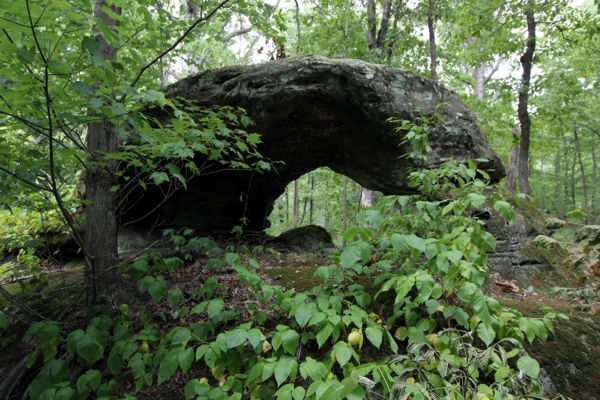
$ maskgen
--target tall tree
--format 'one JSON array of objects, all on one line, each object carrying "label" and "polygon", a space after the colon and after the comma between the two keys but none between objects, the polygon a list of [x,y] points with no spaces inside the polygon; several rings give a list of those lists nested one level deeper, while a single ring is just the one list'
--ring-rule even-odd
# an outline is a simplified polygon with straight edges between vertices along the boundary
[{"label": "tall tree", "polygon": [[527,23],[527,40],[525,52],[521,57],[520,61],[523,70],[521,84],[519,88],[518,114],[521,130],[518,165],[519,177],[519,188],[520,192],[528,195],[531,194],[529,179],[529,159],[531,128],[531,122],[528,109],[528,99],[529,95],[534,52],[536,47],[536,23],[534,11],[533,2],[529,0],[524,11]]},{"label": "tall tree", "polygon": [[[117,136],[114,124],[108,119],[99,116],[98,121],[88,124],[87,145],[89,153],[85,175],[86,199],[89,203],[86,208],[85,229],[86,269],[86,283],[93,288],[91,301],[96,299],[98,295],[117,297],[122,288],[121,279],[113,267],[118,263],[118,248],[117,239],[118,227],[116,203],[116,192],[110,189],[119,183],[115,181],[117,169],[116,160],[105,157],[106,154],[114,154],[117,150]],[[108,9],[118,17],[121,13],[121,9],[113,5],[109,7],[106,0],[96,0],[95,4],[94,15],[100,23],[111,29],[117,25],[117,20],[109,16],[104,9]],[[99,48],[98,56],[105,62],[112,62],[116,60],[117,49],[107,41],[104,35],[99,34],[95,37]]]}]

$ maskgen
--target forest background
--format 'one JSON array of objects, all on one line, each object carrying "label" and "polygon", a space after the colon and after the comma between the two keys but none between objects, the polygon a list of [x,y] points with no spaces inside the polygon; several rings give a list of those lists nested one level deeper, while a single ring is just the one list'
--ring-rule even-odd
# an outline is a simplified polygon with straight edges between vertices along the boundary
[{"label": "forest background", "polygon": [[[37,233],[72,232],[86,260],[86,313],[98,306],[97,295],[127,296],[127,287],[116,274],[116,211],[130,184],[115,181],[119,162],[139,169],[135,185],[157,185],[170,180],[178,191],[186,186],[186,171],[202,173],[202,167],[189,162],[194,150],[206,154],[210,160],[239,168],[271,168],[266,162],[248,163],[261,147],[242,112],[225,109],[210,113],[175,99],[166,99],[159,89],[199,70],[309,54],[355,58],[415,71],[457,91],[476,112],[490,143],[506,162],[510,177],[500,185],[509,193],[522,193],[551,216],[583,215],[589,223],[598,219],[596,142],[600,132],[597,100],[600,19],[597,1],[574,5],[567,1],[394,1],[222,2],[91,2],[86,1],[9,1],[1,16],[0,168],[0,241],[5,248],[26,248],[19,258],[21,268],[37,262],[32,250],[40,241]],[[435,269],[474,311],[470,324],[461,308],[448,307],[444,317],[458,319],[489,347],[495,337],[545,338],[552,329],[551,318],[528,319],[515,312],[506,312],[479,290],[485,275],[486,249],[495,247],[495,240],[472,221],[460,219],[465,209],[485,201],[480,192],[451,203],[463,206],[434,213],[443,232],[425,231],[429,246],[444,235],[434,252],[411,229],[413,223],[428,225],[427,212],[397,229],[408,229],[404,235],[386,231],[379,245],[395,258],[379,282],[398,291],[395,319],[405,314],[409,333],[425,344],[423,332],[433,333],[442,289],[431,275]],[[376,206],[380,196],[326,169],[318,169],[293,182],[276,204],[270,233],[309,223],[323,224],[339,242],[364,233],[341,234],[362,210]],[[159,384],[169,378],[177,368],[187,371],[192,362],[186,345],[192,332],[179,326],[161,340],[149,340],[158,358],[148,361],[146,340],[133,351],[153,372],[142,372],[135,385],[150,385],[157,368]],[[92,366],[109,346],[123,367],[121,342],[132,343],[127,312],[122,306],[123,316],[111,321],[115,329],[105,327],[101,341],[94,333],[100,326],[63,332],[77,348],[68,347]],[[45,323],[32,325],[31,334],[38,332],[47,370],[57,382],[49,383],[36,378],[39,391],[66,392],[61,361],[52,359],[58,352],[57,324],[34,312]],[[381,322],[357,311],[357,322],[317,322],[319,347],[355,323],[376,348],[384,337],[391,347],[396,342]],[[299,337],[295,330],[281,328],[267,335],[276,342],[276,362],[288,371],[269,384],[274,390],[292,375],[290,367]],[[373,246],[363,237],[337,256],[344,276],[352,274],[360,257],[366,271]],[[278,306],[289,308],[290,316],[299,309],[312,320],[312,309],[303,303],[323,294],[277,294]],[[230,355],[247,340],[263,344],[265,337],[259,332],[250,340],[246,327],[228,331],[223,351]],[[196,313],[206,313],[215,325],[228,323],[221,297],[202,302]],[[168,292],[162,276],[146,275],[140,284],[158,304]],[[170,107],[175,111],[172,123],[161,126],[139,112],[147,106]],[[259,278],[242,268],[240,258],[229,253],[224,257],[256,291]],[[347,343],[339,340],[330,351],[344,369],[353,354]],[[390,267],[409,253],[415,263],[401,266],[420,278],[391,276]],[[298,314],[289,324],[310,341],[312,322]],[[419,329],[411,325],[416,314],[411,309],[428,302],[429,316]],[[517,368],[536,378],[540,366],[524,355]],[[364,309],[371,299],[363,287],[339,296],[358,299]],[[334,267],[317,270],[328,290],[342,291],[332,284]],[[79,392],[97,388],[96,370],[89,370]],[[117,146],[118,138],[131,138],[131,127],[142,137],[136,146]],[[132,264],[127,271],[133,279],[139,271],[148,272],[150,265]],[[519,320],[519,327],[508,333],[497,320]],[[176,257],[160,261],[170,270],[184,263]],[[199,339],[196,361],[211,353]],[[82,205],[86,208],[85,230],[80,228],[77,215]],[[501,200],[501,214],[511,219],[511,206]],[[178,305],[184,296],[169,290],[169,301]],[[442,271],[449,266],[462,268],[462,277]],[[207,299],[220,291],[216,286],[198,295]],[[272,299],[275,288],[262,286],[264,298]],[[430,268],[420,270],[421,254],[430,261]],[[326,309],[341,315],[341,301]],[[87,182],[85,195],[77,187],[82,178]],[[201,117],[203,131],[196,129],[194,117]],[[117,341],[121,327],[130,337]],[[414,285],[418,297],[407,302]],[[238,387],[243,379],[229,375]],[[96,315],[91,325],[106,321]],[[258,356],[255,366],[266,368]],[[396,331],[400,339],[410,334]],[[233,166],[229,154],[237,155]]]}]

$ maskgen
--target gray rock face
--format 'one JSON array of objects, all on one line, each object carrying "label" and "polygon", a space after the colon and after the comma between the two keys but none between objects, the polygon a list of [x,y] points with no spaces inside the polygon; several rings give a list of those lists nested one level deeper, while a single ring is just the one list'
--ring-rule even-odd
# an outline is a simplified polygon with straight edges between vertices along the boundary
[{"label": "gray rock face", "polygon": [[[260,134],[263,142],[258,149],[265,159],[284,162],[275,165],[276,171],[260,174],[238,171],[222,172],[193,179],[188,185],[188,190],[177,193],[155,211],[148,221],[162,221],[164,226],[186,226],[198,229],[230,228],[240,224],[240,218],[247,217],[249,229],[264,229],[274,201],[283,193],[288,183],[319,167],[326,166],[353,179],[367,188],[390,194],[405,194],[413,192],[406,179],[410,169],[416,166],[412,160],[400,157],[411,151],[407,144],[399,146],[404,133],[394,132],[394,125],[385,121],[391,117],[412,121],[421,116],[431,118],[438,112],[443,120],[432,128],[429,138],[432,150],[426,166],[435,168],[446,157],[465,159],[487,158],[488,162],[480,162],[479,167],[490,171],[491,178],[499,181],[505,174],[502,161],[488,144],[477,123],[475,115],[459,98],[457,94],[421,76],[386,66],[349,59],[330,59],[314,56],[288,58],[251,66],[237,66],[205,71],[182,80],[166,88],[167,95],[196,100],[200,106],[226,105],[243,107],[256,124],[251,130]],[[154,208],[161,199],[159,191],[148,193],[123,220],[131,220]]]}]

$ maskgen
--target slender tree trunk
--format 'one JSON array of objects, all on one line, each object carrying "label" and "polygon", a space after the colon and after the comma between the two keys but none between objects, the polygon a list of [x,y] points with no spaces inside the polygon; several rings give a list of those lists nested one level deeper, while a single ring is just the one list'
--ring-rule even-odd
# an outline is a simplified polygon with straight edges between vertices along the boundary
[{"label": "slender tree trunk", "polygon": [[[344,233],[347,229],[347,178],[345,175],[343,178],[343,231]],[[344,247],[345,245],[345,240],[343,243]]]},{"label": "slender tree trunk", "polygon": [[286,209],[285,214],[285,218],[286,222],[289,222],[289,191],[286,187],[285,192],[285,202],[286,206],[285,207]]},{"label": "slender tree trunk", "polygon": [[297,228],[298,227],[299,207],[298,184],[298,180],[297,178],[294,182],[294,189],[295,187],[294,194],[294,215],[293,228]]},{"label": "slender tree trunk", "polygon": [[296,9],[296,16],[297,38],[296,55],[300,55],[300,48],[301,30],[299,16],[299,7],[298,0],[294,0]]},{"label": "slender tree trunk", "polygon": [[430,48],[430,63],[431,79],[435,82],[437,82],[437,52],[435,38],[434,13],[434,0],[429,0],[428,3],[428,15],[427,13],[428,21],[429,42]]},{"label": "slender tree trunk", "polygon": [[543,211],[545,209],[544,200],[544,161],[543,154],[540,161],[540,207]]},{"label": "slender tree trunk", "polygon": [[312,226],[313,222],[313,218],[314,200],[314,175],[312,172],[310,175],[310,189],[311,187],[310,199],[309,222]]},{"label": "slender tree trunk", "polygon": [[[116,212],[116,192],[110,190],[116,183],[115,178],[117,170],[117,163],[113,160],[104,158],[103,154],[117,152],[117,138],[115,126],[109,119],[89,123],[87,135],[87,147],[90,154],[85,172],[86,200],[90,201],[86,207],[85,230],[85,246],[87,255],[85,269],[85,276],[86,284],[92,288],[89,304],[104,296],[115,297],[119,292],[122,280],[115,269],[110,269],[118,264],[118,249],[117,245],[118,223]],[[102,35],[97,35],[96,40],[100,49],[99,56],[107,62],[116,60],[117,50],[108,43]],[[108,7],[106,0],[96,0],[94,14],[97,19],[112,28],[117,25],[117,21],[111,18],[103,11],[103,7]],[[121,9],[114,6],[109,6],[113,12],[120,15]],[[102,162],[106,165],[101,166],[93,162]]]},{"label": "slender tree trunk", "polygon": [[[194,2],[187,0],[182,0],[182,5],[184,6],[185,10],[184,20],[187,21],[195,20],[198,16],[199,10],[198,6]],[[189,66],[190,74],[194,74],[199,72],[198,64],[203,63],[196,56],[193,52],[188,52],[187,56],[189,61]]]},{"label": "slender tree trunk", "polygon": [[516,193],[517,171],[518,158],[519,148],[519,137],[518,139],[519,128],[515,127],[512,132],[513,136],[511,147],[509,151],[508,160],[507,186],[507,191],[513,194]]},{"label": "slender tree trunk", "polygon": [[592,184],[591,197],[590,208],[593,215],[595,218],[597,211],[597,165],[596,150],[595,145],[592,145],[591,151],[592,155],[593,168],[592,173]]},{"label": "slender tree trunk", "polygon": [[569,194],[569,172],[570,168],[569,164],[568,151],[566,150],[564,151],[565,165],[565,169],[563,181],[563,188],[564,200],[563,204],[565,208],[564,212],[568,211],[565,209],[568,208],[570,195]]},{"label": "slender tree trunk", "polygon": [[[399,20],[403,4],[403,0],[398,0],[398,2],[394,12],[394,17],[392,29],[393,34],[394,38],[396,36],[398,21]],[[392,40],[391,39],[388,43],[387,54],[387,62],[390,62],[391,58],[393,54],[394,41]]]},{"label": "slender tree trunk", "polygon": [[577,154],[581,175],[582,181],[584,201],[583,208],[584,212],[587,216],[589,212],[588,205],[588,197],[587,184],[586,180],[585,171],[582,160],[579,140],[578,137],[578,132],[576,119],[573,119],[573,132],[575,145],[575,149]]},{"label": "slender tree trunk", "polygon": [[560,154],[558,151],[555,155],[554,164],[554,178],[555,182],[554,199],[554,212],[559,215],[560,215],[562,211],[562,207],[560,207],[561,189],[561,173]]},{"label": "slender tree trunk", "polygon": [[527,21],[528,38],[525,53],[521,56],[520,61],[522,65],[523,71],[521,86],[519,93],[518,114],[521,127],[521,137],[519,153],[519,186],[520,192],[530,196],[531,192],[529,181],[529,151],[530,145],[531,123],[528,111],[528,98],[531,76],[531,72],[536,43],[536,23],[533,8],[533,4],[530,0],[525,14]]},{"label": "slender tree trunk", "polygon": [[299,225],[303,225],[303,222],[305,217],[307,213],[309,200],[308,198],[305,198],[303,204],[303,209]]},{"label": "slender tree trunk", "polygon": [[578,206],[576,206],[575,185],[575,172],[576,156],[574,153],[573,158],[574,156],[571,166],[571,209],[574,209]]}]

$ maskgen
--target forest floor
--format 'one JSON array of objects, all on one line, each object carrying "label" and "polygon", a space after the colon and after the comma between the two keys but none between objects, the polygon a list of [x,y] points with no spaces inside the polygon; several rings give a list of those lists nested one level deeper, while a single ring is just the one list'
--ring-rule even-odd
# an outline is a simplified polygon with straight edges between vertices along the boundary
[{"label": "forest floor", "polygon": [[[552,298],[545,288],[523,296],[523,291],[516,292],[507,288],[503,281],[493,276],[486,284],[487,293],[497,299],[504,307],[518,310],[525,316],[538,317],[543,315],[540,307],[547,306],[570,317],[569,321],[556,321],[556,337],[550,336],[545,343],[538,340],[525,346],[531,356],[537,359],[544,371],[541,378],[548,380],[547,386],[556,394],[562,394],[575,399],[600,399],[600,304],[596,301],[590,310],[582,311],[577,309],[577,305],[560,298]],[[49,273],[12,283],[2,282],[3,287],[45,318],[55,319],[66,305],[67,298],[76,292],[83,278],[83,261],[74,260],[61,268],[56,265],[47,265]],[[321,278],[313,276],[317,267],[328,264],[328,260],[319,254],[269,250],[264,248],[253,252],[251,248],[246,247],[238,253],[243,263],[250,257],[257,259],[261,267],[258,271],[264,282],[289,290],[305,291],[321,284]],[[183,288],[188,281],[201,286],[210,274],[214,274],[223,288],[220,293],[226,305],[224,311],[234,312],[239,323],[251,320],[253,306],[268,310],[268,305],[259,303],[239,281],[236,273],[231,269],[224,267],[217,271],[207,273],[205,266],[209,256],[197,258],[173,271],[159,271],[171,288]],[[0,333],[0,383],[19,362],[34,349],[32,342],[23,342],[22,338],[28,327],[27,319],[12,325]],[[135,395],[141,399],[184,399],[183,388],[190,379],[210,376],[210,372],[205,365],[196,364],[184,375],[179,369],[168,381],[161,385],[146,386]],[[159,304],[149,303],[146,308],[151,314],[164,316],[160,326],[164,333],[177,326],[193,324],[198,316],[180,318],[169,301],[165,297]],[[384,319],[391,308],[384,295],[370,307]],[[131,376],[124,373],[119,382],[121,391],[134,394],[135,384]],[[269,310],[272,323],[285,322],[286,317]],[[377,290],[372,284],[372,278],[359,282],[374,294]],[[110,375],[105,359],[99,369],[106,376]],[[195,306],[194,300],[188,299],[191,307]],[[65,320],[68,326],[74,322]]]}]

